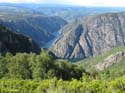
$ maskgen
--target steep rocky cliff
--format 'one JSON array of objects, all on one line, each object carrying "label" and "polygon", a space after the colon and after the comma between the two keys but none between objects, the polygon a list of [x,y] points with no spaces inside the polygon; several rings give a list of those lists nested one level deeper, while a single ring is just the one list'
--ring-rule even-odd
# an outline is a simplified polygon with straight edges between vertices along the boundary
[{"label": "steep rocky cliff", "polygon": [[24,36],[23,35],[11,32],[9,29],[1,25],[0,26],[0,55],[1,53],[4,54],[7,52],[10,52],[14,54],[18,52],[28,52],[26,53],[32,52],[39,53],[40,51],[40,49],[37,45],[31,38]]},{"label": "steep rocky cliff", "polygon": [[78,59],[82,59],[86,57],[91,56],[99,55],[108,51],[115,47],[125,44],[125,13],[106,13],[108,14],[104,14],[93,16],[89,16],[85,18],[79,18],[76,22],[66,25],[62,30],[62,34],[53,44],[51,48],[51,51],[57,56],[61,58]]}]

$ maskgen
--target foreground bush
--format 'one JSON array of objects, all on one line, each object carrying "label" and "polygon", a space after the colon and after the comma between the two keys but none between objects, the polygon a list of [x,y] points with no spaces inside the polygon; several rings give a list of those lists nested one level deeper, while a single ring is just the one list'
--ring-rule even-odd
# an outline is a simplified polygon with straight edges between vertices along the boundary
[{"label": "foreground bush", "polygon": [[58,80],[56,78],[52,79],[42,80],[43,81],[26,80],[0,80],[0,93],[124,93],[125,91],[125,77],[123,76],[124,77],[113,79],[115,80],[99,80],[91,79],[90,81],[80,80],[79,81],[75,79],[73,79],[70,81],[63,81],[62,79]]}]

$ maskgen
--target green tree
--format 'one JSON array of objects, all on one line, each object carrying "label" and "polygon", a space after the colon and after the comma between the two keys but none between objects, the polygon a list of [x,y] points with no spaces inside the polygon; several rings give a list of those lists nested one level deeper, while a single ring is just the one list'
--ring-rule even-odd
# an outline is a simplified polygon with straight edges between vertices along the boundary
[{"label": "green tree", "polygon": [[[42,52],[41,54],[36,57],[36,66],[33,71],[33,77],[36,79],[42,80],[43,79],[47,79],[48,77],[48,73],[49,69],[53,69],[54,65],[53,60],[51,56],[49,56],[47,52]],[[50,74],[50,73],[49,72],[49,74]]]},{"label": "green tree", "polygon": [[5,77],[6,73],[8,72],[7,68],[6,64],[7,66],[7,62],[5,58],[0,56],[0,78]]},{"label": "green tree", "polygon": [[18,53],[19,54],[15,54],[17,55],[12,58],[11,59],[9,63],[8,64],[8,72],[9,70],[8,76],[12,78],[28,79],[30,79],[32,78],[32,74],[30,69],[28,60],[27,59],[27,55],[26,54],[22,54]]}]

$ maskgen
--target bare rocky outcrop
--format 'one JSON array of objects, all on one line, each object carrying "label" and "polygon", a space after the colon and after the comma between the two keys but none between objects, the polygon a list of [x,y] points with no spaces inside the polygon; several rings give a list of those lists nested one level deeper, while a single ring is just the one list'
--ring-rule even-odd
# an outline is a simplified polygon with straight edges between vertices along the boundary
[{"label": "bare rocky outcrop", "polygon": [[104,60],[104,61],[97,64],[96,64],[95,68],[99,70],[103,70],[113,65],[114,64],[116,64],[120,62],[125,56],[125,50],[118,52],[115,54],[110,55],[110,56],[105,59]]},{"label": "bare rocky outcrop", "polygon": [[125,13],[106,13],[108,14],[104,14],[93,16],[89,16],[85,18],[79,18],[76,22],[66,25],[62,30],[62,34],[53,44],[50,50],[57,56],[61,58],[76,59],[82,59],[86,57],[99,55],[111,50],[112,49],[115,47],[120,46],[125,44]]}]

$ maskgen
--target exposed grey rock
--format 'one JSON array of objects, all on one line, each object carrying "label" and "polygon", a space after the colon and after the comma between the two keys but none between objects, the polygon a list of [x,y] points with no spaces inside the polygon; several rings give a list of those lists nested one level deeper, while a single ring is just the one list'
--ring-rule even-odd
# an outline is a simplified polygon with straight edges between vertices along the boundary
[{"label": "exposed grey rock", "polygon": [[117,52],[117,53],[110,56],[105,59],[104,58],[104,62],[101,62],[96,65],[95,68],[99,70],[103,70],[113,65],[114,64],[116,64],[120,62],[125,56],[125,50],[123,51]]},{"label": "exposed grey rock", "polygon": [[115,47],[120,46],[125,44],[125,13],[106,13],[108,14],[104,14],[93,16],[89,16],[85,18],[80,18],[75,22],[71,24],[66,25],[62,30],[62,34],[53,44],[50,50],[57,56],[61,58],[78,59],[84,58],[90,56],[94,56],[99,55],[108,51],[109,51]]}]

